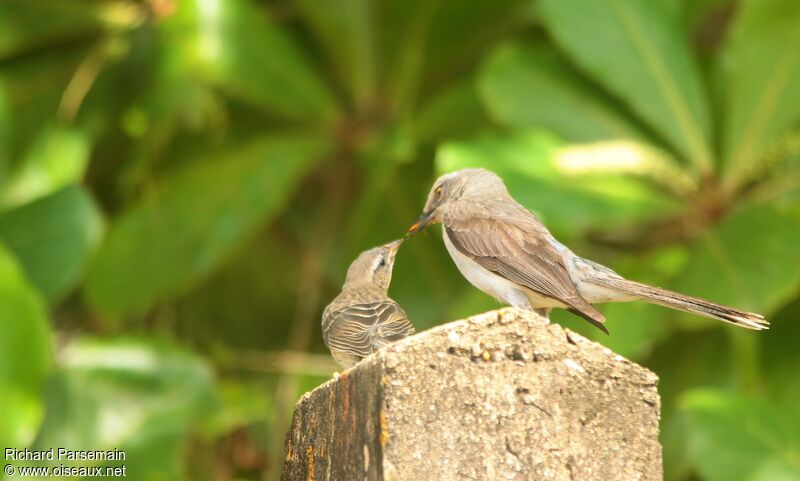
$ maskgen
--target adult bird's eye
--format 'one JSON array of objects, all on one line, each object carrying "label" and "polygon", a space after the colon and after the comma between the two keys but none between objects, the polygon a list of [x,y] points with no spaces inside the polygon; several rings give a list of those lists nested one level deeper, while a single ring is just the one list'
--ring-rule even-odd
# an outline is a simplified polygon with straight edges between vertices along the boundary
[{"label": "adult bird's eye", "polygon": [[385,259],[381,258],[379,262],[379,266],[382,267],[383,267],[387,264],[386,263]]},{"label": "adult bird's eye", "polygon": [[440,186],[436,188],[434,193],[436,198],[440,198],[442,194],[442,187]]}]

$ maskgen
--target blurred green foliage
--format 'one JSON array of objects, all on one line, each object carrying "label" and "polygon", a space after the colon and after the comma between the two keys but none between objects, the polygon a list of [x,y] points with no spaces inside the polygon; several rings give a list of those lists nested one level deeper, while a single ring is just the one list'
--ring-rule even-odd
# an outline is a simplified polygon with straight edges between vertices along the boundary
[{"label": "blurred green foliage", "polygon": [[[348,264],[362,250],[398,237],[416,216],[435,175],[465,166],[485,166],[503,175],[512,193],[578,253],[612,266],[626,276],[767,314],[773,329],[757,334],[642,304],[603,306],[612,335],[597,340],[656,371],[661,378],[665,472],[668,480],[800,480],[800,350],[800,22],[800,4],[794,0],[440,0],[434,1],[358,0],[5,0],[0,3],[0,346],[0,446],[21,448],[126,449],[131,479],[278,479],[284,434],[295,399],[337,371],[321,341],[318,322],[322,308],[337,292]],[[498,306],[461,279],[434,232],[407,243],[398,259],[391,295],[404,306],[419,329]],[[555,313],[553,318],[596,339],[598,335],[566,313]]]}]

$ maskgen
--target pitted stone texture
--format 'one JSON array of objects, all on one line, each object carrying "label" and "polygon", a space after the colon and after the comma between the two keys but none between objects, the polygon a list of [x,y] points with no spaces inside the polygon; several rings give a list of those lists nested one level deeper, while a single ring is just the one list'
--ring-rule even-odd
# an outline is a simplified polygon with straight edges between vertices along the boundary
[{"label": "pitted stone texture", "polygon": [[403,340],[364,360],[339,378],[319,387],[299,401],[287,442],[287,452],[283,480],[519,480],[662,480],[661,448],[658,442],[659,399],[656,388],[657,377],[651,372],[531,312],[503,309],[443,325]]}]

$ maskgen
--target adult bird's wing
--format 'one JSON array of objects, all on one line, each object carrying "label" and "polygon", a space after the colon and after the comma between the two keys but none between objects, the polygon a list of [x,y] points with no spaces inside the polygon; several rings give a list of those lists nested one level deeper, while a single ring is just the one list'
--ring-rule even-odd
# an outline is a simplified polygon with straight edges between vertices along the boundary
[{"label": "adult bird's wing", "polygon": [[357,303],[327,310],[323,316],[323,337],[327,346],[331,349],[362,358],[367,356],[377,349],[414,333],[414,328],[400,306],[390,299],[377,301]]},{"label": "adult bird's wing", "polygon": [[581,296],[569,275],[561,254],[550,241],[552,237],[545,227],[526,209],[512,200],[483,201],[478,210],[472,205],[457,205],[444,212],[443,225],[446,234],[455,248],[487,270],[546,297],[557,300],[567,306],[569,310],[581,316],[606,333],[604,316]]}]

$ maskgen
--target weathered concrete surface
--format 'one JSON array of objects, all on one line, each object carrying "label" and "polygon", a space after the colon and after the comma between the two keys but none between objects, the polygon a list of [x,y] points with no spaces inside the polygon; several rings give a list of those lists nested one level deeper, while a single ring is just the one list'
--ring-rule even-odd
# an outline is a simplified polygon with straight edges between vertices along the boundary
[{"label": "weathered concrete surface", "polygon": [[392,345],[306,395],[299,402],[287,437],[283,481],[419,480],[662,480],[661,448],[658,441],[659,400],[655,374],[590,341],[532,313],[505,308],[434,328]]}]

